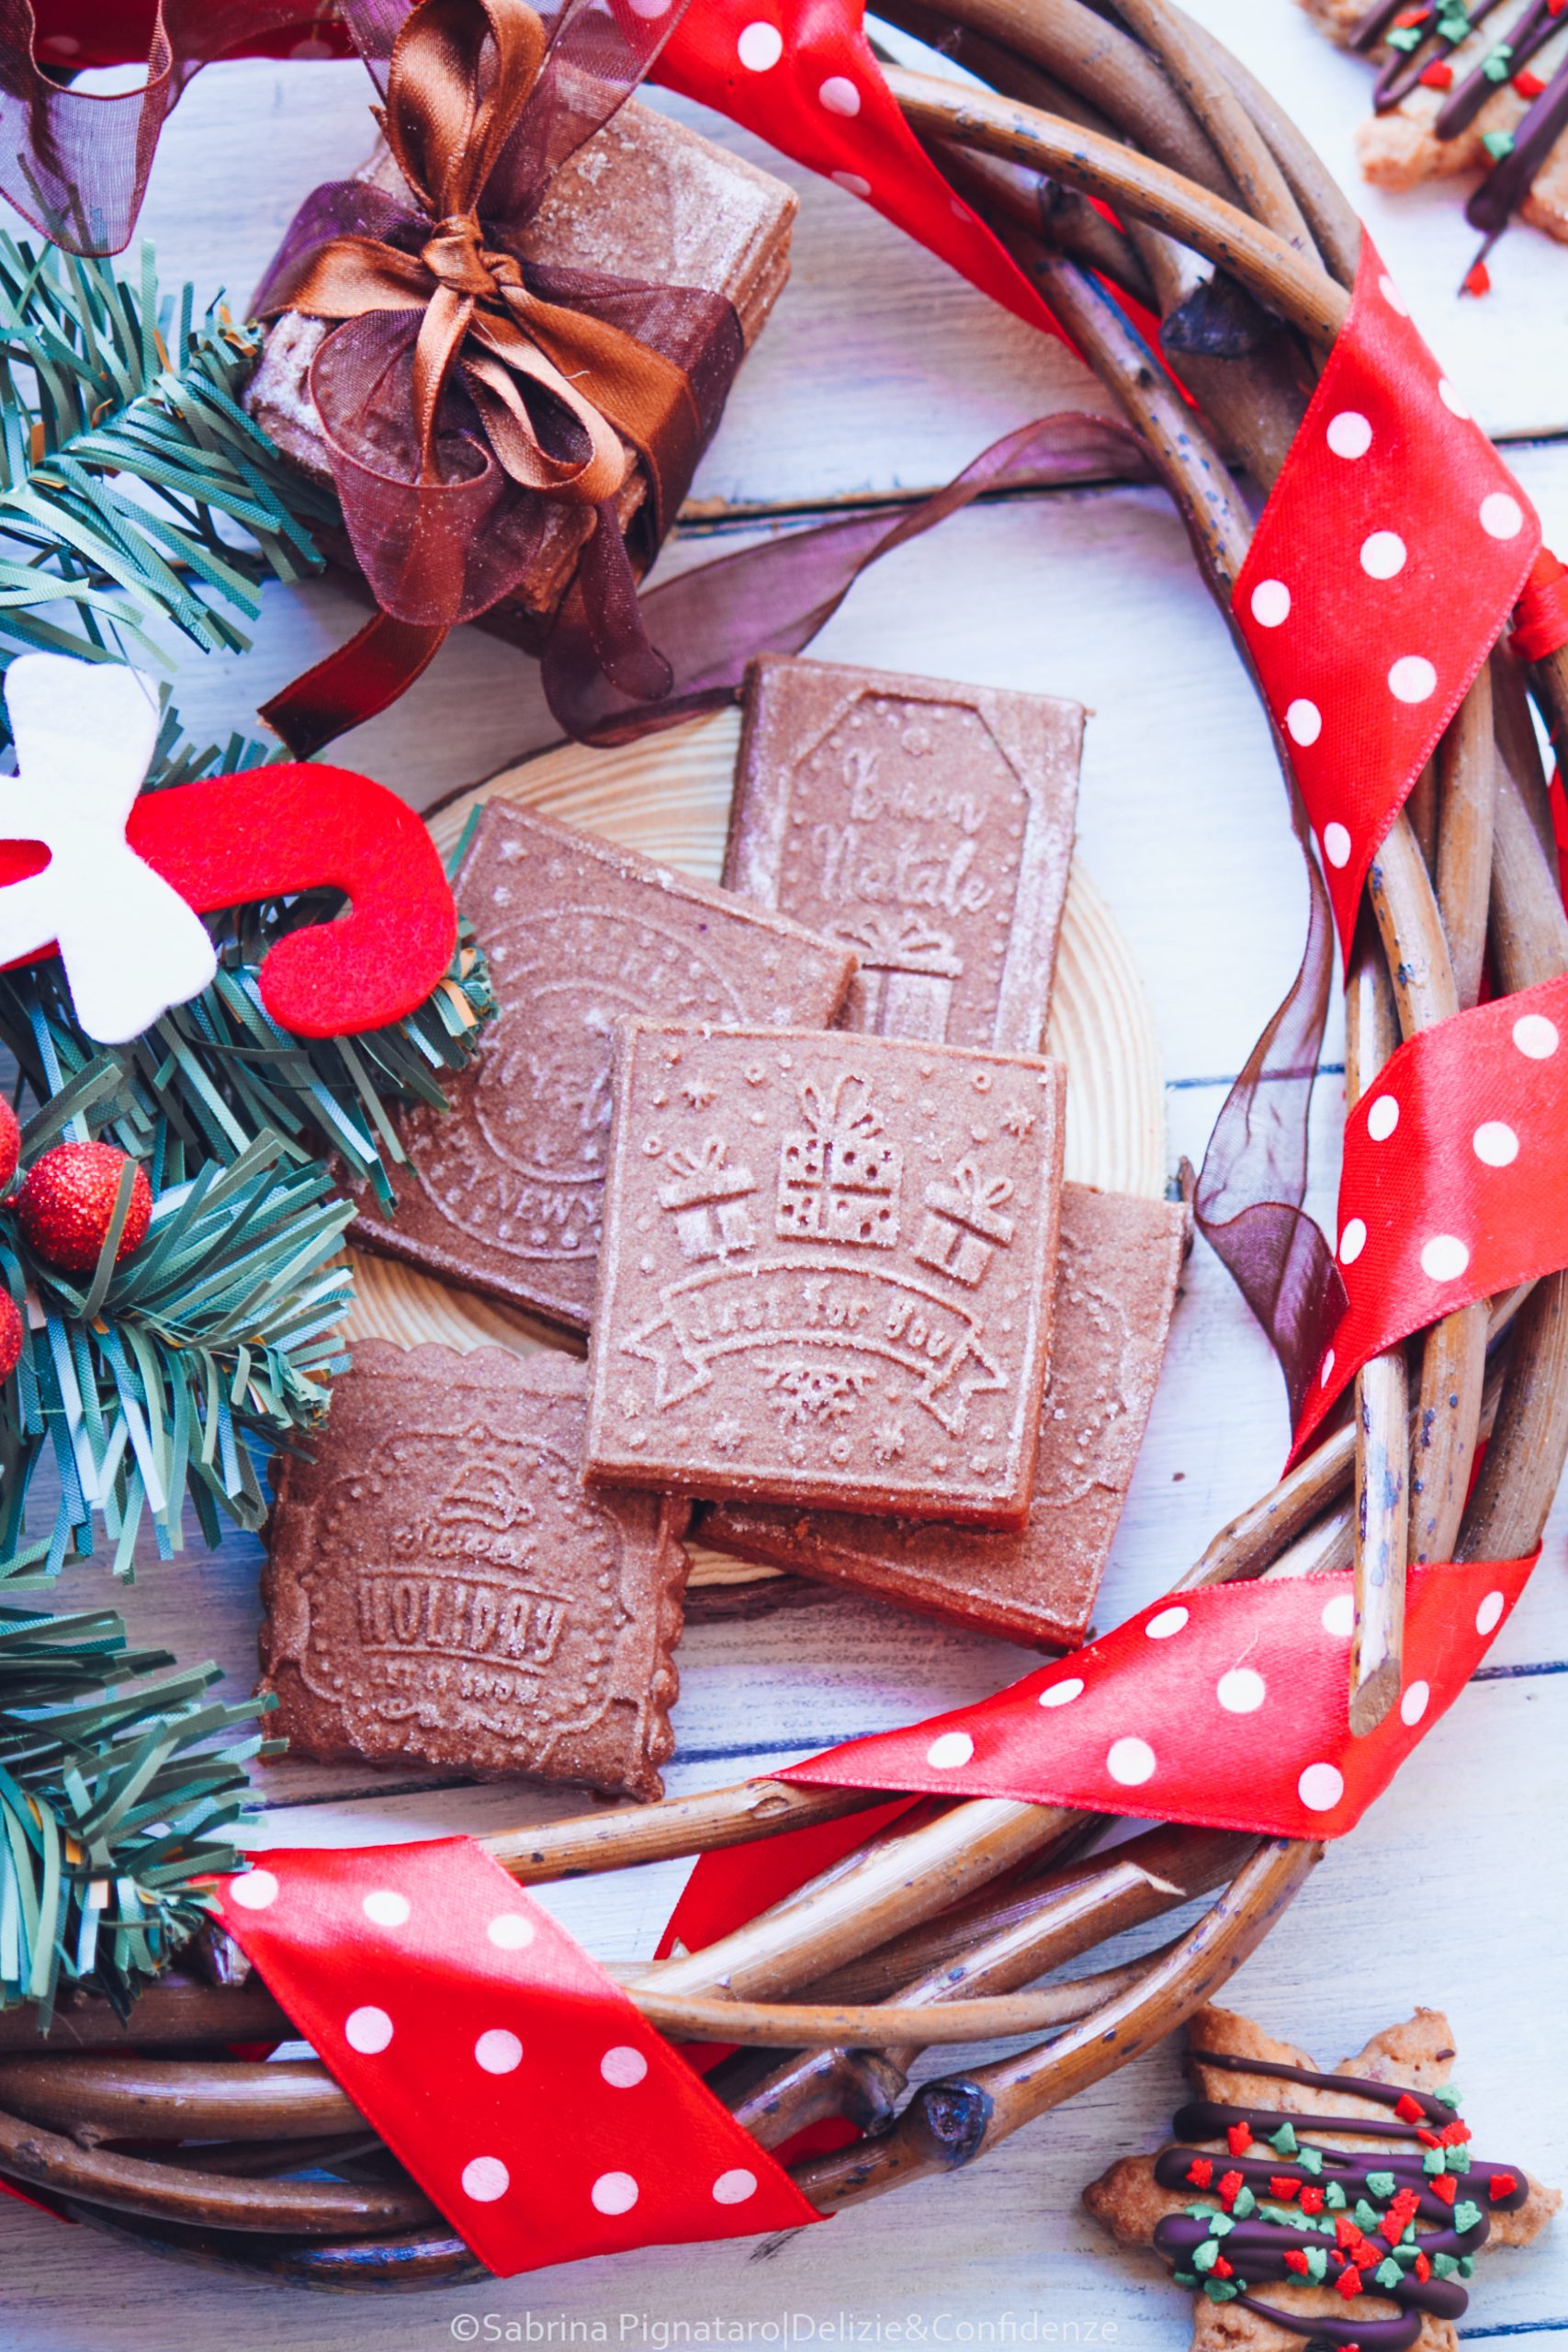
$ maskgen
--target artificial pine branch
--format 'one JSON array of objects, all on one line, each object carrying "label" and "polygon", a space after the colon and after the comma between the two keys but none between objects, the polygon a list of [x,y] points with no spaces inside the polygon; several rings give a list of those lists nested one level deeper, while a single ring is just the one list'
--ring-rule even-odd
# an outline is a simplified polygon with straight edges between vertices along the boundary
[{"label": "artificial pine branch", "polygon": [[[142,1518],[150,1520],[163,1557],[182,1547],[182,1507],[188,1498],[209,1544],[220,1541],[223,1519],[254,1530],[266,1515],[258,1448],[288,1441],[322,1418],[331,1374],[347,1363],[338,1331],[352,1302],[352,1274],[341,1253],[353,1205],[333,1194],[326,1169],[275,1133],[263,1134],[226,1164],[207,1159],[194,1175],[155,1192],[151,1224],[141,1248],[116,1263],[117,1228],[108,1234],[93,1276],[76,1281],[33,1254],[10,1219],[0,1232],[0,1279],[29,1313],[21,1360],[0,1401],[0,1575],[41,1567],[45,1575],[93,1551],[99,1521],[113,1543],[115,1573],[129,1574]],[[109,1128],[126,1109],[122,1070],[107,1056],[78,1072],[22,1131],[28,1160],[67,1127]],[[59,1493],[50,1536],[28,1542],[26,1507],[34,1473],[46,1453],[54,1460]]]},{"label": "artificial pine branch", "polygon": [[213,1702],[205,1695],[220,1673],[212,1664],[173,1674],[168,1653],[130,1649],[121,1620],[107,1610],[55,1618],[11,1605],[0,1609],[0,2008],[35,2001],[40,2030],[46,2030],[61,1980],[107,1998],[123,2017],[140,1987],[164,1967],[208,1915],[192,1880],[235,1866],[233,1832],[255,1801],[249,1793],[245,1762],[268,1749],[253,1728],[257,1704]]},{"label": "artificial pine branch", "polygon": [[189,286],[175,303],[159,294],[151,249],[143,247],[139,286],[118,277],[107,264],[32,248],[0,234],[0,658],[29,649],[169,665],[159,626],[171,627],[205,650],[241,650],[265,580],[294,581],[321,566],[308,530],[333,512],[330,500],[288,467],[236,399],[261,347],[261,328],[234,322],[220,304],[196,322]]}]

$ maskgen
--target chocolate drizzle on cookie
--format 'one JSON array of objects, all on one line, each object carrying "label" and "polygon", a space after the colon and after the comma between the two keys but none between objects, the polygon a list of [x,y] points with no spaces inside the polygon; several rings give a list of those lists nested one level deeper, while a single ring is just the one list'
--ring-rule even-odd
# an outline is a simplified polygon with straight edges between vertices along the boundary
[{"label": "chocolate drizzle on cookie", "polygon": [[1377,0],[1354,25],[1348,46],[1363,52],[1382,47],[1391,52],[1378,77],[1373,106],[1379,114],[1393,110],[1420,85],[1449,93],[1432,128],[1438,141],[1450,141],[1469,130],[1488,100],[1507,84],[1529,104],[1514,131],[1494,130],[1482,141],[1493,164],[1466,205],[1466,219],[1483,232],[1484,242],[1463,283],[1468,291],[1486,290],[1485,260],[1522,204],[1568,123],[1568,60],[1546,81],[1529,71],[1529,62],[1568,22],[1568,0],[1532,0],[1464,77],[1457,79],[1449,57],[1492,17],[1498,0]]},{"label": "chocolate drizzle on cookie", "polygon": [[[1196,2049],[1190,2055],[1194,2066],[1260,2076],[1390,2109],[1388,2116],[1269,2110],[1200,2098],[1183,2106],[1173,2120],[1179,2143],[1156,2158],[1155,2179],[1164,2188],[1200,2191],[1202,2200],[1159,2221],[1153,2240],[1179,2280],[1217,2302],[1234,2301],[1289,2333],[1333,2352],[1406,2352],[1420,2335],[1423,2314],[1455,2321],[1468,2307],[1465,2285],[1495,2211],[1514,2211],[1525,2203],[1529,2187],[1522,2169],[1472,2159],[1452,2090],[1427,2093],[1355,2075],[1322,2074],[1280,2063]],[[1294,2281],[1334,2289],[1349,2303],[1359,2296],[1387,2299],[1398,2311],[1394,2318],[1336,2318],[1285,2310],[1256,2297],[1258,2284]],[[1381,2145],[1363,2154],[1326,2143],[1372,2136]]]}]

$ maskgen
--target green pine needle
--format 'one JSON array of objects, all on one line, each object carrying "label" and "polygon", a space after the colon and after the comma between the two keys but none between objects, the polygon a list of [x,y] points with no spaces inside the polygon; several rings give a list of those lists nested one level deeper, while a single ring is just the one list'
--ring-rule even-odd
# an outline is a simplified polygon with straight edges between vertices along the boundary
[{"label": "green pine needle", "polygon": [[178,305],[159,294],[151,249],[143,248],[139,285],[118,277],[108,264],[32,248],[0,233],[0,660],[28,649],[170,667],[161,628],[172,628],[203,650],[243,650],[267,578],[293,582],[321,565],[309,529],[333,513],[333,501],[289,467],[265,434],[243,413],[238,397],[260,351],[262,329],[234,322],[220,303],[195,322],[188,286]]},{"label": "green pine needle", "polygon": [[223,1704],[205,1696],[220,1673],[213,1664],[174,1673],[168,1653],[130,1649],[121,1620],[107,1610],[56,1617],[9,1605],[0,1609],[0,2010],[32,2001],[45,2030],[62,1982],[107,1997],[119,2014],[208,1917],[206,1901],[191,1881],[235,1867],[234,1832],[254,1804],[244,1770],[249,1758],[275,1751],[253,1727],[257,1703]]},{"label": "green pine needle", "polygon": [[[51,1576],[68,1559],[91,1555],[99,1524],[114,1545],[116,1571],[129,1575],[137,1532],[147,1521],[164,1558],[182,1547],[182,1508],[187,1498],[209,1545],[220,1541],[223,1521],[254,1530],[266,1515],[261,1454],[319,1422],[326,1408],[331,1374],[346,1362],[338,1330],[352,1303],[352,1274],[341,1253],[353,1205],[333,1194],[326,1170],[275,1134],[264,1134],[225,1165],[208,1159],[198,1174],[157,1192],[146,1240],[117,1265],[109,1238],[95,1275],[73,1280],[31,1254],[15,1227],[0,1234],[0,1281],[31,1310],[20,1364],[0,1400],[0,1575],[39,1569]],[[29,1539],[26,1507],[34,1470],[51,1454],[61,1491],[49,1535]],[[113,1085],[95,1097],[85,1115],[96,1126],[122,1101]],[[24,1133],[28,1158],[59,1113],[59,1101]]]}]

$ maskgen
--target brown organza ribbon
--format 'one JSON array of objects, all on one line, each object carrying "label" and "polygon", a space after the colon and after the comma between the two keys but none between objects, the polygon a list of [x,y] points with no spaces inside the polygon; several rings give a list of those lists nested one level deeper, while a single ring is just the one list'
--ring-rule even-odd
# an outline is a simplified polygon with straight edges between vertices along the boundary
[{"label": "brown organza ribbon", "polygon": [[[647,641],[616,502],[634,462],[644,476],[644,501],[633,526],[641,555],[650,558],[684,495],[743,354],[734,307],[711,289],[649,285],[528,259],[521,240],[558,164],[609,119],[649,63],[657,45],[599,7],[567,6],[552,31],[527,0],[418,0],[392,40],[378,119],[409,201],[369,180],[329,184],[306,199],[255,300],[261,316],[292,311],[335,323],[310,364],[310,385],[355,555],[385,617],[326,667],[353,680],[362,718],[367,677],[404,684],[449,628],[507,598],[528,575],[561,506],[587,515],[575,595],[605,674],[636,697],[663,693],[669,675]],[[325,707],[312,718],[300,682],[267,712],[298,753],[330,738],[333,714],[320,671],[310,690]],[[379,18],[367,0],[344,0],[344,15],[374,64]]]}]

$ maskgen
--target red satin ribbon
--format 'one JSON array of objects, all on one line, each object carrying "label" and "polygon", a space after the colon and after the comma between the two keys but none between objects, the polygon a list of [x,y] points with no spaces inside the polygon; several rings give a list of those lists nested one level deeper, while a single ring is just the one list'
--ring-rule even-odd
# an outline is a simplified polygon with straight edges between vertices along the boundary
[{"label": "red satin ribbon", "polygon": [[1062,334],[1038,293],[991,231],[944,180],[903,119],[863,32],[861,0],[693,0],[659,55],[652,78],[713,107],[874,208],[953,267],[979,290],[1037,328]]},{"label": "red satin ribbon", "polygon": [[1348,1657],[1353,1611],[1351,1573],[1206,1587],[1163,1597],[1102,1638],[978,1704],[844,1746],[776,1775],[790,1781],[993,1797],[1294,1838],[1337,1838],[1352,1828],[1425,1734],[1453,1703],[1509,1614],[1540,1555],[1520,1561],[1417,1566],[1409,1571],[1403,1701],[1371,1736],[1353,1737],[1348,1724]]},{"label": "red satin ribbon", "polygon": [[1378,847],[1506,622],[1540,548],[1540,526],[1528,498],[1429,352],[1366,234],[1351,309],[1260,521],[1234,593],[1234,609],[1312,822],[1347,957],[1365,878]]},{"label": "red satin ribbon", "polygon": [[1292,1459],[1306,1449],[1328,1409],[1365,1363],[1453,1310],[1568,1266],[1568,979],[1560,978],[1457,1015],[1412,1039],[1398,1050],[1348,1117],[1340,1187],[1337,1256],[1348,1301],[1297,1424]]},{"label": "red satin ribbon", "polygon": [[303,2036],[478,2257],[499,2276],[645,2245],[691,2243],[800,2226],[821,2218],[772,2156],[759,2147],[581,1948],[472,1840],[457,1838],[382,1848],[257,1853],[247,1871],[219,1883],[222,1921]]}]

